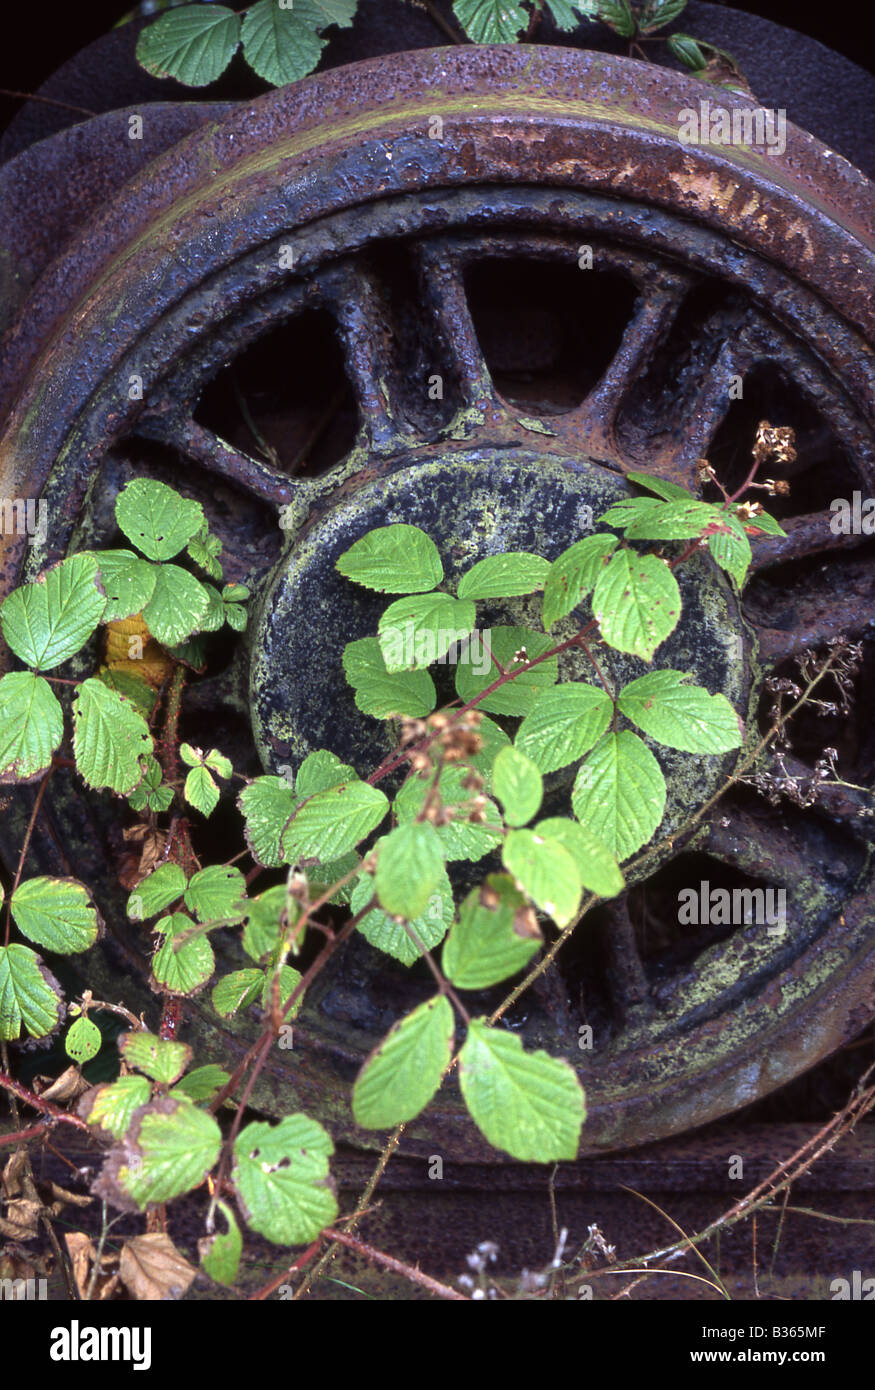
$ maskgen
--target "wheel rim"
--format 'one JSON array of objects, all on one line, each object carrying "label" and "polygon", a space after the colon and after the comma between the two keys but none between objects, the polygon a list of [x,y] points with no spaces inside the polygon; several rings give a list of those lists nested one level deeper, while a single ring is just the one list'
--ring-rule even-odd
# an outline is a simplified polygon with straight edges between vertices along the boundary
[{"label": "wheel rim", "polygon": [[[350,615],[300,628],[293,600],[315,584],[325,595],[335,553],[383,516],[421,524],[468,560],[490,539],[469,529],[496,477],[546,495],[561,523],[534,536],[551,558],[576,538],[570,508],[623,492],[622,473],[637,465],[692,485],[695,462],[726,423],[728,384],[777,361],[841,447],[858,486],[873,492],[871,307],[861,275],[873,258],[861,232],[869,185],[809,138],[791,130],[783,161],[749,151],[696,151],[677,143],[677,109],[699,101],[700,85],[636,64],[562,50],[433,52],[359,65],[272,95],[179,147],[127,190],[91,234],[90,251],[66,258],[44,281],[13,335],[2,386],[15,400],[2,446],[9,496],[43,489],[51,522],[46,546],[28,558],[32,570],[77,544],[108,542],[112,493],[133,468],[177,481],[167,448],[200,469],[191,484],[212,489],[231,579],[255,580],[262,600],[245,658],[193,693],[201,717],[222,700],[240,722],[251,708],[263,764],[296,763],[332,726],[288,705],[296,663],[275,679],[283,654],[341,634]],[[629,903],[614,907],[593,951],[566,950],[558,977],[508,1018],[526,1037],[576,1061],[590,1098],[584,1148],[621,1147],[699,1124],[769,1091],[833,1049],[865,1021],[875,994],[875,950],[861,799],[834,790],[820,810],[779,819],[759,802],[738,797],[696,842],[695,852],[761,883],[784,885],[799,924],[787,942],[754,927],[647,956]],[[688,625],[672,642],[703,683],[755,711],[765,676],[796,654],[875,621],[875,595],[865,559],[841,549],[814,508],[787,523],[788,541],[762,542],[743,620],[735,600],[704,559],[692,566],[684,600],[700,636],[691,654]],[[513,407],[489,368],[471,303],[470,275],[483,265],[573,265],[581,242],[592,246],[598,271],[632,287],[634,306],[610,360],[571,409]],[[294,477],[219,436],[197,417],[207,380],[277,326],[318,309],[336,323],[360,423],[352,449],[317,477]],[[260,1103],[314,1105],[357,1139],[344,1106],[344,1086],[400,1000],[419,999],[423,983],[358,946],[320,981],[297,1032],[294,1076],[285,1061],[268,1069]],[[430,335],[421,364],[435,363],[448,391],[431,418],[407,401],[397,343],[384,330],[393,300],[373,248],[403,245],[420,302],[415,325]],[[48,858],[72,843],[77,863],[93,833],[104,869],[112,836],[98,807],[83,838],[81,797],[67,789],[48,804],[53,828],[39,843]],[[410,1135],[410,1146],[479,1158],[484,1151],[450,1093]],[[703,307],[671,410],[660,364],[703,276],[726,288],[724,299]],[[670,839],[686,806],[706,799],[726,763],[692,786],[667,766],[673,799],[661,833]],[[783,564],[801,567],[791,615],[774,610]],[[432,503],[462,475],[472,480],[442,518]],[[578,1049],[579,1023],[597,1019],[600,1045],[591,1054]],[[245,1026],[222,1028],[231,1053],[246,1045]],[[17,574],[21,547],[8,537],[7,574]],[[294,270],[282,268],[280,250],[294,232]],[[827,578],[805,571],[822,553],[833,567]],[[145,402],[129,402],[128,382],[142,377]],[[492,537],[515,521],[513,509],[495,519]],[[433,116],[444,118],[443,140],[428,138]],[[352,619],[364,625],[374,616],[361,604]],[[11,358],[30,370],[15,381]]]}]

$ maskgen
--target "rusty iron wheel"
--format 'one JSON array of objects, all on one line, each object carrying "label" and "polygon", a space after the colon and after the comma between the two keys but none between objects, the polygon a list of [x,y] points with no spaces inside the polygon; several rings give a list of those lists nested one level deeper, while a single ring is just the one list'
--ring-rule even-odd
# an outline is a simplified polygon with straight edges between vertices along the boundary
[{"label": "rusty iron wheel", "polygon": [[[337,553],[375,523],[412,520],[435,534],[453,575],[489,546],[562,551],[581,531],[583,513],[627,492],[624,472],[638,467],[696,486],[695,460],[707,452],[727,482],[737,478],[758,414],[798,425],[802,470],[778,508],[789,538],[761,541],[743,606],[704,556],[688,568],[683,623],[662,654],[761,718],[765,678],[840,634],[864,639],[875,624],[871,541],[829,531],[829,500],[873,491],[873,189],[848,163],[791,127],[785,153],[681,145],[678,112],[710,94],[700,83],[644,64],[568,50],[495,48],[427,51],[352,65],[244,105],[175,146],[128,185],[40,281],[10,334],[0,368],[5,496],[43,495],[50,507],[46,546],[3,537],[5,587],[73,548],[112,541],[114,494],[133,473],[160,477],[202,501],[225,548],[226,577],[252,584],[259,600],[245,648],[190,685],[191,730],[223,747],[248,774],[297,763],[312,746],[332,746],[365,770],[383,751],[341,681],[338,648],[372,627],[379,606],[348,594],[332,569]],[[871,884],[871,821],[859,793],[834,786],[813,806],[772,805],[749,786],[730,794],[691,843],[680,836],[685,815],[713,793],[732,760],[667,760],[670,796],[661,849],[621,901],[587,919],[548,975],[507,1016],[508,1026],[576,1063],[589,1095],[584,1151],[627,1147],[696,1126],[760,1097],[827,1055],[863,1025],[875,1002],[875,928]],[[399,1012],[425,997],[429,981],[355,944],[315,988],[295,1029],[295,1050],[272,1058],[254,1099],[268,1111],[300,1104],[332,1120],[336,1132],[373,1147],[376,1137],[354,1130],[344,1096],[361,1059]],[[119,816],[60,773],[53,780],[32,861],[97,882],[111,930],[104,987],[118,990],[118,971],[145,970],[146,941],[124,927]],[[789,931],[771,934],[763,926],[678,928],[677,888],[704,879],[715,885],[785,888]],[[846,782],[873,781],[873,732],[859,706],[846,719],[804,727],[790,771],[804,782],[821,746],[837,741]],[[408,1151],[492,1160],[450,1088],[407,1134]],[[220,1024],[202,995],[191,1006],[194,1033],[209,1031],[230,1058],[243,1053],[255,1023]],[[11,860],[27,814],[22,795],[3,825],[4,853]],[[486,614],[491,623],[535,616],[521,601]],[[225,852],[221,817],[201,848]],[[594,1050],[578,1046],[585,1023],[594,1027]],[[737,409],[729,387],[742,377],[746,388]],[[568,784],[558,777],[550,795],[560,805]]]}]

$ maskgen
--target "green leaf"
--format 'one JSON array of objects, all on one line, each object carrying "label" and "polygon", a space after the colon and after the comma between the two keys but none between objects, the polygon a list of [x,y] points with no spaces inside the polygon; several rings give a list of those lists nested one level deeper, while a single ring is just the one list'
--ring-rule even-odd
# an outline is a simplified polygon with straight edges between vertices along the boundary
[{"label": "green leaf", "polygon": [[601,524],[609,525],[624,530],[638,520],[642,520],[660,506],[660,501],[654,497],[631,496],[621,499],[612,505],[599,519]]},{"label": "green leaf", "polygon": [[522,5],[512,0],[454,0],[453,9],[455,15],[469,39],[479,44],[514,43],[528,23],[528,16]]},{"label": "green leaf", "polygon": [[[410,967],[423,954],[408,932],[405,923],[376,908],[361,920],[358,929],[373,946]],[[453,919],[454,905],[449,879],[445,872],[423,915],[408,923],[418,940],[426,950],[430,950],[440,943]],[[374,896],[374,882],[369,876],[363,874],[353,892],[350,905],[353,914],[360,912]]]},{"label": "green leaf", "polygon": [[346,551],[336,563],[336,569],[347,578],[369,588],[385,593],[422,593],[434,588],[443,579],[443,568],[437,548],[431,538],[418,527],[405,524],[396,524],[372,530]]},{"label": "green leaf", "polygon": [[10,905],[13,917],[20,931],[34,943],[58,954],[75,954],[87,950],[98,938],[99,918],[85,885],[73,878],[36,877],[22,882],[12,896]]},{"label": "green leaf", "polygon": [[602,688],[579,682],[571,682],[547,690],[540,694],[531,711],[521,723],[516,736],[516,747],[530,759],[544,773],[552,772],[580,758],[593,747],[609,725],[613,712],[612,700]]},{"label": "green leaf", "polygon": [[642,32],[648,33],[677,19],[686,7],[687,0],[655,0],[646,7],[642,20]]},{"label": "green leaf", "polygon": [[206,583],[201,583],[201,587],[207,596],[208,607],[205,615],[200,618],[198,630],[202,632],[214,632],[221,629],[225,621],[225,606],[219,592],[213,585]]},{"label": "green leaf", "polygon": [[[143,680],[127,671],[105,666],[98,671],[98,678],[110,689],[121,695],[130,702],[137,711],[148,721],[153,715],[158,696],[156,691]],[[159,767],[159,776],[153,787],[149,781],[150,788],[155,789],[159,786],[161,781]],[[148,766],[158,766],[154,759],[147,759]],[[149,809],[159,809],[154,806]]]},{"label": "green leaf", "polygon": [[463,1097],[475,1124],[493,1146],[524,1162],[552,1162],[576,1159],[582,1125],[586,1115],[584,1093],[571,1066],[540,1051],[526,1053],[519,1037],[505,1030],[489,1027],[484,1018],[472,1020],[459,1060],[459,1079]]},{"label": "green leaf", "polygon": [[438,889],[444,877],[444,855],[438,834],[434,826],[426,822],[412,822],[395,828],[381,841],[374,883],[381,907],[389,914],[414,920],[424,913],[432,896]]},{"label": "green leaf", "polygon": [[241,584],[231,583],[225,585],[222,591],[222,597],[224,602],[234,604],[243,602],[249,599],[251,595],[250,589],[246,586]]},{"label": "green leaf", "polygon": [[453,924],[442,951],[442,972],[460,989],[484,989],[507,979],[525,967],[542,944],[542,935],[533,912],[508,875],[490,874],[481,886],[468,894],[461,907],[458,922]]},{"label": "green leaf", "polygon": [[460,649],[476,621],[476,608],[472,601],[456,599],[445,593],[412,594],[396,601],[382,614],[378,626],[379,642],[387,672],[392,673],[428,666],[444,657],[452,648]]},{"label": "green leaf", "polygon": [[316,793],[334,788],[341,783],[357,779],[354,767],[344,763],[333,753],[327,750],[316,750],[305,758],[298,771],[295,781],[295,800],[299,801]]},{"label": "green leaf", "polygon": [[230,779],[233,774],[233,766],[231,760],[214,748],[208,751],[204,758],[205,765],[213,770],[224,779]]},{"label": "green leaf", "polygon": [[625,730],[618,734],[606,733],[583,763],[578,773],[572,793],[573,812],[587,829],[607,846],[619,861],[623,861],[649,841],[663,817],[666,795],[665,779],[656,758],[637,735]]},{"label": "green leaf", "polygon": [[128,796],[128,804],[136,811],[147,810],[162,813],[168,810],[174,799],[174,791],[172,787],[162,783],[162,770],[154,758],[148,757],[142,760],[144,768],[142,783]]},{"label": "green leaf", "polygon": [[243,919],[245,908],[246,881],[241,871],[233,866],[228,867],[215,865],[196,872],[189,883],[185,895],[185,905],[200,922],[227,920],[239,921]]},{"label": "green leaf", "polygon": [[636,26],[635,20],[627,0],[600,0],[599,7],[599,17],[615,31],[620,37],[627,38],[634,36]]},{"label": "green leaf", "polygon": [[383,820],[389,805],[386,795],[379,789],[361,781],[349,781],[328,790],[318,792],[299,807],[282,838],[283,851],[290,860],[312,858],[328,861],[337,858],[355,846]]},{"label": "green leaf", "polygon": [[331,25],[336,25],[340,28],[350,28],[357,9],[358,0],[307,0],[308,8],[316,17],[315,21],[319,27],[327,27]]},{"label": "green leaf", "polygon": [[757,532],[786,538],[786,533],[777,521],[767,513],[761,510],[755,514],[748,517],[741,516],[739,519],[747,529],[756,528]]},{"label": "green leaf", "polygon": [[261,893],[247,904],[247,923],[244,931],[242,944],[247,953],[256,961],[274,960],[288,925],[294,925],[300,915],[299,905],[289,894],[285,884],[280,884]]},{"label": "green leaf", "polygon": [[165,646],[171,647],[181,642],[200,628],[209,610],[209,596],[206,588],[200,581],[179,566],[164,563],[158,568],[155,587],[152,597],[143,610],[143,619],[152,635]]},{"label": "green leaf", "polygon": [[160,920],[154,929],[164,935],[164,940],[152,959],[152,973],[155,981],[160,985],[164,985],[171,993],[189,996],[195,994],[209,981],[215,970],[215,958],[208,939],[203,935],[194,936],[174,951],[174,941],[176,937],[192,929],[192,920],[181,913]]},{"label": "green leaf", "polygon": [[[460,807],[459,813],[447,824],[435,827],[446,859],[476,862],[500,843],[501,835],[493,828],[501,825],[501,817],[496,805],[488,799],[484,808],[485,823],[472,822],[464,818],[466,808],[471,805],[475,793],[461,786],[466,774],[464,767],[449,766],[442,772],[440,784],[442,800],[446,806]],[[400,824],[412,821],[419,815],[430,785],[431,776],[412,776],[401,788],[395,802],[395,813]]]},{"label": "green leaf", "polygon": [[18,1039],[22,1023],[33,1037],[40,1038],[52,1032],[60,1019],[60,988],[38,955],[28,947],[14,943],[6,947],[0,947],[0,1039],[10,1041]]},{"label": "green leaf", "polygon": [[432,678],[426,670],[405,671],[392,673],[387,672],[378,638],[364,638],[346,644],[343,656],[343,667],[347,680],[354,690],[356,706],[364,713],[376,718],[386,718],[396,715],[421,718],[433,711],[436,703],[436,692]]},{"label": "green leaf", "polygon": [[153,594],[158,572],[154,565],[126,549],[96,552],[94,557],[99,566],[100,577],[107,599],[103,622],[122,620],[140,613]]},{"label": "green leaf", "polygon": [[102,1036],[99,1028],[89,1019],[83,1016],[76,1019],[68,1031],[65,1040],[65,1049],[68,1056],[80,1066],[94,1058],[99,1053],[102,1043]]},{"label": "green leaf", "polygon": [[497,757],[494,766],[493,783],[495,794],[504,807],[506,824],[510,826],[523,826],[538,812],[543,796],[543,779],[536,763],[517,748],[505,748]]},{"label": "green leaf", "polygon": [[214,1009],[222,1017],[226,1018],[254,1002],[259,996],[263,983],[263,972],[255,968],[248,968],[230,973],[222,978],[213,989],[211,997]]},{"label": "green leaf", "polygon": [[582,891],[582,881],[573,857],[559,842],[528,829],[511,830],[504,843],[503,854],[504,866],[530,898],[562,928],[572,919],[579,905]]},{"label": "green leaf", "polygon": [[453,1010],[448,1000],[441,995],[429,1000],[395,1023],[389,1033],[370,1054],[359,1072],[353,1087],[352,1108],[356,1123],[366,1129],[388,1129],[413,1119],[423,1110],[438,1090],[444,1073],[451,1061],[454,1032]]},{"label": "green leaf", "polygon": [[186,884],[186,877],[180,866],[174,863],[167,863],[161,865],[139,883],[129,896],[127,903],[127,914],[131,921],[143,921],[158,915],[184,895]]},{"label": "green leaf", "polygon": [[245,834],[248,847],[256,860],[265,867],[277,867],[286,861],[281,846],[282,833],[295,808],[296,800],[293,789],[283,778],[271,775],[258,777],[241,792],[238,803],[245,820]]},{"label": "green leaf", "polygon": [[219,789],[210,772],[204,765],[191,769],[187,776],[184,787],[184,799],[193,806],[205,816],[209,817],[218,804],[220,797]]},{"label": "green leaf", "polygon": [[[680,485],[663,478],[657,475],[632,471],[625,475],[627,480],[654,493],[666,500],[688,500],[691,496],[689,490]],[[684,5],[686,0],[681,0]]]},{"label": "green leaf", "polygon": [[694,71],[700,71],[707,66],[707,61],[703,52],[696,40],[687,34],[674,34],[667,39],[669,50],[686,65],[685,66]]},{"label": "green leaf", "polygon": [[121,1077],[113,1083],[95,1088],[84,1095],[79,1111],[89,1124],[98,1125],[117,1139],[121,1139],[128,1129],[135,1111],[148,1103],[150,1096],[150,1086],[145,1077],[129,1075]]},{"label": "green leaf", "polygon": [[618,698],[619,709],[644,732],[666,746],[691,753],[708,754],[724,753],[741,746],[743,739],[743,724],[727,698],[720,693],[712,695],[703,687],[686,685],[690,674],[672,670],[658,670],[650,673],[628,684]]},{"label": "green leaf", "polygon": [[[291,966],[282,965],[279,972],[279,982],[278,1001],[280,1009],[284,1010],[291,996],[300,983],[302,978],[301,974]],[[261,1007],[266,1013],[272,1008],[274,997],[274,980],[276,973],[275,969],[268,969],[263,974],[261,994]],[[303,1001],[300,995],[288,1017],[295,1017]]]},{"label": "green leaf", "polygon": [[107,600],[98,586],[99,577],[96,558],[84,552],[63,561],[39,576],[35,581],[13,590],[0,607],[0,623],[4,638],[11,650],[27,665],[40,670],[51,670],[77,653],[93,633],[105,610]]},{"label": "green leaf", "polygon": [[536,833],[557,842],[571,854],[584,887],[604,898],[614,897],[624,888],[625,882],[615,857],[604,843],[578,822],[562,817],[552,817],[541,821],[535,828]]},{"label": "green leaf", "polygon": [[607,533],[601,533],[581,539],[559,556],[552,566],[546,581],[542,616],[544,625],[548,630],[561,618],[571,613],[592,590],[610,555],[617,546],[617,537]]},{"label": "green leaf", "polygon": [[190,1062],[193,1050],[183,1043],[162,1039],[154,1034],[146,1032],[128,1032],[119,1038],[119,1048],[128,1066],[142,1072],[158,1083],[169,1085],[178,1080]]},{"label": "green leaf", "polygon": [[129,482],[117,497],[115,508],[117,523],[124,533],[150,560],[167,562],[184,549],[193,536],[206,524],[201,504],[184,498],[162,482],[139,478]]},{"label": "green leaf", "polygon": [[719,533],[726,529],[725,515],[717,506],[688,497],[683,500],[660,501],[644,516],[639,518],[626,528],[626,539],[649,539],[664,540],[693,539],[709,532]]},{"label": "green leaf", "polygon": [[681,598],[677,583],[667,563],[653,555],[640,555],[632,550],[621,550],[614,555],[595,586],[592,603],[604,640],[615,649],[650,661],[657,647],[676,627],[681,611]]},{"label": "green leaf", "polygon": [[0,678],[0,784],[33,779],[49,767],[53,754],[63,740],[63,710],[45,679],[28,672],[13,672]]},{"label": "green leaf", "polygon": [[238,45],[240,36],[240,20],[233,11],[223,6],[196,4],[174,10],[143,30],[137,41],[136,60],[152,75],[160,78],[171,77],[189,86],[200,87],[214,82],[228,66]]},{"label": "green leaf", "polygon": [[186,1099],[170,1096],[154,1100],[138,1114],[119,1149],[113,1151],[108,1162],[109,1169],[122,1191],[128,1195],[142,1211],[148,1204],[166,1202],[200,1185],[219,1157],[222,1137],[218,1124],[208,1112],[198,1108]]},{"label": "green leaf", "polygon": [[226,1286],[232,1285],[236,1279],[242,1254],[242,1236],[232,1209],[224,1202],[218,1200],[217,1205],[227,1224],[227,1231],[217,1233],[200,1239],[198,1245],[200,1259],[203,1269],[210,1278],[221,1285]]},{"label": "green leaf", "polygon": [[230,1079],[230,1075],[227,1071],[215,1064],[206,1064],[184,1075],[173,1088],[171,1094],[183,1096],[195,1103],[210,1101]]},{"label": "green leaf", "polygon": [[266,81],[277,87],[296,81],[314,71],[326,41],[319,37],[312,23],[310,8],[306,0],[296,0],[292,10],[279,10],[275,0],[259,0],[243,19],[242,35],[244,56],[252,69]]},{"label": "green leaf", "polygon": [[225,619],[227,623],[234,631],[239,632],[245,631],[248,621],[248,616],[246,610],[239,605],[231,603],[225,605]]},{"label": "green leaf", "polygon": [[334,1150],[331,1138],[322,1126],[303,1113],[284,1117],[276,1126],[263,1122],[248,1124],[235,1141],[232,1177],[240,1205],[249,1226],[259,1234],[280,1245],[305,1244],[315,1239],[323,1228],[333,1222],[339,1212],[327,1161]]},{"label": "green leaf", "polygon": [[469,569],[459,582],[457,593],[459,598],[478,600],[526,595],[543,588],[551,568],[549,561],[537,555],[526,552],[508,552],[484,558]]},{"label": "green leaf", "polygon": [[[210,533],[206,523],[201,529],[189,542],[187,548],[187,553],[194,562],[200,568],[211,578],[219,582],[222,578],[222,568],[219,558],[222,551],[222,542],[215,536]],[[222,595],[223,600],[227,597],[224,589]],[[226,586],[227,589],[239,586]]]},{"label": "green leaf", "polygon": [[78,688],[73,703],[74,727],[74,751],[77,768],[88,785],[96,789],[107,788],[124,795],[129,794],[142,780],[141,758],[152,754],[153,745],[147,724],[140,713],[122,696],[109,688],[97,678],[88,678]]},{"label": "green leaf", "polygon": [[546,0],[547,6],[556,26],[560,31],[569,32],[577,28],[582,18],[593,21],[597,16],[598,0]]},{"label": "green leaf", "polygon": [[[476,670],[484,663],[467,660],[458,665],[456,675],[456,692],[466,704],[500,677],[496,661],[507,671],[521,669],[517,677],[481,700],[477,707],[489,713],[504,715],[525,715],[530,711],[540,693],[556,683],[558,676],[558,658],[550,657],[529,670],[521,670],[525,664],[552,649],[553,641],[543,634],[522,627],[496,627],[484,635],[492,660],[485,676]],[[521,652],[526,653],[518,662],[513,659]]]},{"label": "green leaf", "polygon": [[708,541],[710,553],[717,564],[730,575],[740,590],[743,586],[752,557],[751,545],[743,527],[733,514],[725,513],[730,532],[710,536]]},{"label": "green leaf", "polygon": [[169,648],[169,654],[177,661],[185,665],[196,672],[201,673],[206,669],[206,659],[204,641],[203,637],[196,636]]},{"label": "green leaf", "polygon": [[491,787],[494,762],[497,755],[502,749],[511,745],[511,741],[506,731],[484,714],[477,728],[477,733],[482,742],[481,750],[466,760],[484,778],[487,789]]}]

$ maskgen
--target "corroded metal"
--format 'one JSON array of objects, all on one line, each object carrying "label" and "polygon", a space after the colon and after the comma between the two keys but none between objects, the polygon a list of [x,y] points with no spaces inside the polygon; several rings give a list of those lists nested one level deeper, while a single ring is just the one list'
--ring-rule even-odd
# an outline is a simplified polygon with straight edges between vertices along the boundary
[{"label": "corroded metal", "polygon": [[[76,539],[110,540],[113,494],[140,467],[207,499],[211,523],[225,542],[229,574],[259,591],[249,657],[192,693],[201,717],[223,703],[240,722],[251,711],[264,765],[296,764],[314,743],[336,744],[359,765],[368,751],[331,650],[365,630],[377,609],[346,609],[330,565],[339,549],[381,519],[414,520],[439,536],[452,570],[508,539],[553,556],[580,534],[579,506],[623,494],[627,470],[641,466],[688,485],[726,415],[728,383],[765,363],[778,363],[852,461],[857,485],[875,491],[875,338],[873,190],[850,165],[792,127],[782,156],[747,147],[699,148],[679,141],[679,112],[713,96],[712,88],[643,64],[585,53],[528,47],[434,51],[354,65],[243,105],[197,131],[133,179],[40,280],[0,353],[1,489],[7,496],[44,494],[51,518],[46,546],[27,547],[30,571],[63,553]],[[828,1053],[863,1023],[875,997],[870,851],[854,804],[833,799],[825,813],[785,817],[729,806],[725,825],[705,825],[695,850],[789,893],[797,926],[783,939],[746,927],[668,964],[645,960],[627,913],[608,928],[607,1000],[597,1003],[585,977],[593,962],[566,959],[507,1016],[510,1027],[576,1064],[590,1096],[585,1148],[618,1148],[674,1132],[747,1104]],[[863,561],[845,558],[822,515],[800,515],[785,541],[765,543],[744,617],[725,582],[702,556],[685,574],[685,617],[670,657],[754,716],[762,677],[788,656],[875,621],[875,587]],[[513,408],[492,379],[471,310],[465,279],[474,267],[521,257],[540,265],[573,265],[580,243],[591,245],[598,267],[629,284],[632,308],[614,355],[585,399],[561,413]],[[199,413],[205,382],[270,330],[312,310],[331,316],[359,414],[358,436],[348,453],[318,477],[219,437]],[[429,982],[384,962],[355,940],[312,990],[290,1053],[269,1058],[255,1100],[269,1110],[298,1101],[365,1146],[375,1140],[351,1127],[346,1088],[364,1052]],[[106,872],[121,848],[116,813],[68,789],[49,797],[36,846],[44,861],[104,882],[105,900],[120,899]],[[409,1150],[499,1160],[475,1134],[451,1085],[405,1137]],[[711,794],[721,769],[666,755],[671,794],[662,864],[684,817]],[[725,285],[728,297],[696,319],[672,393],[658,373],[698,287]],[[777,613],[770,587],[782,563],[820,558],[835,564],[828,581],[807,578]],[[218,1033],[231,1061],[249,1045],[252,1020],[222,1024],[197,1000],[190,1026]],[[403,313],[374,249],[406,259],[416,310]],[[416,400],[410,377],[433,367],[446,379],[446,399],[429,414]],[[22,537],[4,537],[4,583],[16,582],[26,547]],[[143,966],[145,941],[118,928],[116,949]],[[597,1049],[578,1048],[579,1024],[600,1018]],[[254,771],[250,750],[235,751],[235,765]],[[131,376],[143,380],[143,400],[130,398]]]}]

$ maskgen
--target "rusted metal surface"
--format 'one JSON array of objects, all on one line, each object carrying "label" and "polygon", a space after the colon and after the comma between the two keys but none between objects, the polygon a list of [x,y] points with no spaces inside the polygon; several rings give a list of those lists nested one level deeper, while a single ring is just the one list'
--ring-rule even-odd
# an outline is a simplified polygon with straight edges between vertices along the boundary
[{"label": "rusted metal surface", "polygon": [[[31,569],[64,553],[77,527],[95,545],[110,540],[114,491],[139,467],[202,497],[235,577],[259,591],[252,647],[214,685],[195,690],[200,718],[225,700],[244,732],[220,726],[236,766],[257,771],[245,739],[252,709],[263,763],[297,762],[312,742],[350,735],[354,712],[341,678],[322,651],[314,696],[313,654],[352,637],[343,608],[326,609],[335,550],[381,519],[438,520],[460,566],[465,546],[529,524],[547,554],[577,539],[576,505],[624,491],[627,470],[641,466],[687,483],[725,421],[730,381],[777,361],[850,461],[855,485],[875,490],[872,269],[875,264],[873,190],[848,164],[792,128],[785,155],[681,145],[678,112],[713,96],[713,88],[634,62],[543,48],[442,50],[357,65],[270,95],[207,124],[135,178],[44,275],[2,347],[0,384],[5,420],[0,488],[7,496],[44,494],[52,518],[46,548],[31,547]],[[875,946],[866,826],[838,801],[806,818],[729,807],[726,826],[709,822],[692,849],[750,879],[787,888],[794,929],[780,940],[756,926],[647,955],[630,916],[598,964],[606,926],[592,927],[595,955],[572,954],[507,1016],[510,1027],[576,1064],[589,1094],[588,1151],[650,1141],[744,1106],[827,1054],[864,1024],[875,1003]],[[845,561],[825,518],[809,506],[761,559],[744,620],[726,584],[704,560],[690,568],[676,659],[754,715],[762,679],[778,662],[841,631],[862,632],[875,620],[875,589],[865,560]],[[470,277],[480,265],[573,266],[580,243],[591,244],[598,268],[629,287],[630,309],[616,348],[583,397],[560,409],[515,406],[498,388],[471,304]],[[204,384],[272,330],[306,313],[327,313],[343,348],[344,374],[359,414],[354,445],[321,473],[292,466],[309,424],[275,460],[201,422]],[[301,1104],[365,1147],[375,1138],[352,1129],[345,1095],[363,1054],[424,985],[354,942],[311,993],[291,1054],[270,1057],[255,1100],[269,1110]],[[119,844],[115,813],[67,790],[47,798],[38,854],[106,875]],[[451,1086],[404,1138],[409,1153],[441,1152],[464,1161],[503,1162],[474,1132]],[[659,867],[686,848],[681,820],[713,790],[669,755],[670,809]],[[769,599],[778,565],[822,558],[837,565],[830,583],[809,577],[782,614]],[[189,1025],[214,1032],[232,1062],[248,1045],[251,1022],[222,1025],[196,1001]],[[446,375],[446,401],[428,416],[410,386],[436,368]],[[16,581],[26,542],[5,537],[5,584]],[[478,499],[485,534],[463,511],[485,479],[497,505]],[[677,373],[664,376],[681,323],[688,340]],[[578,1048],[579,1024],[595,1020],[598,1044],[591,1054]],[[525,466],[544,469],[541,500],[522,486]],[[720,285],[726,294],[693,313],[701,286]],[[120,934],[118,949],[142,960],[143,942]],[[401,282],[385,269],[386,248],[410,277]],[[129,400],[130,374],[143,378],[145,400]],[[732,667],[729,638],[745,652]]]}]

